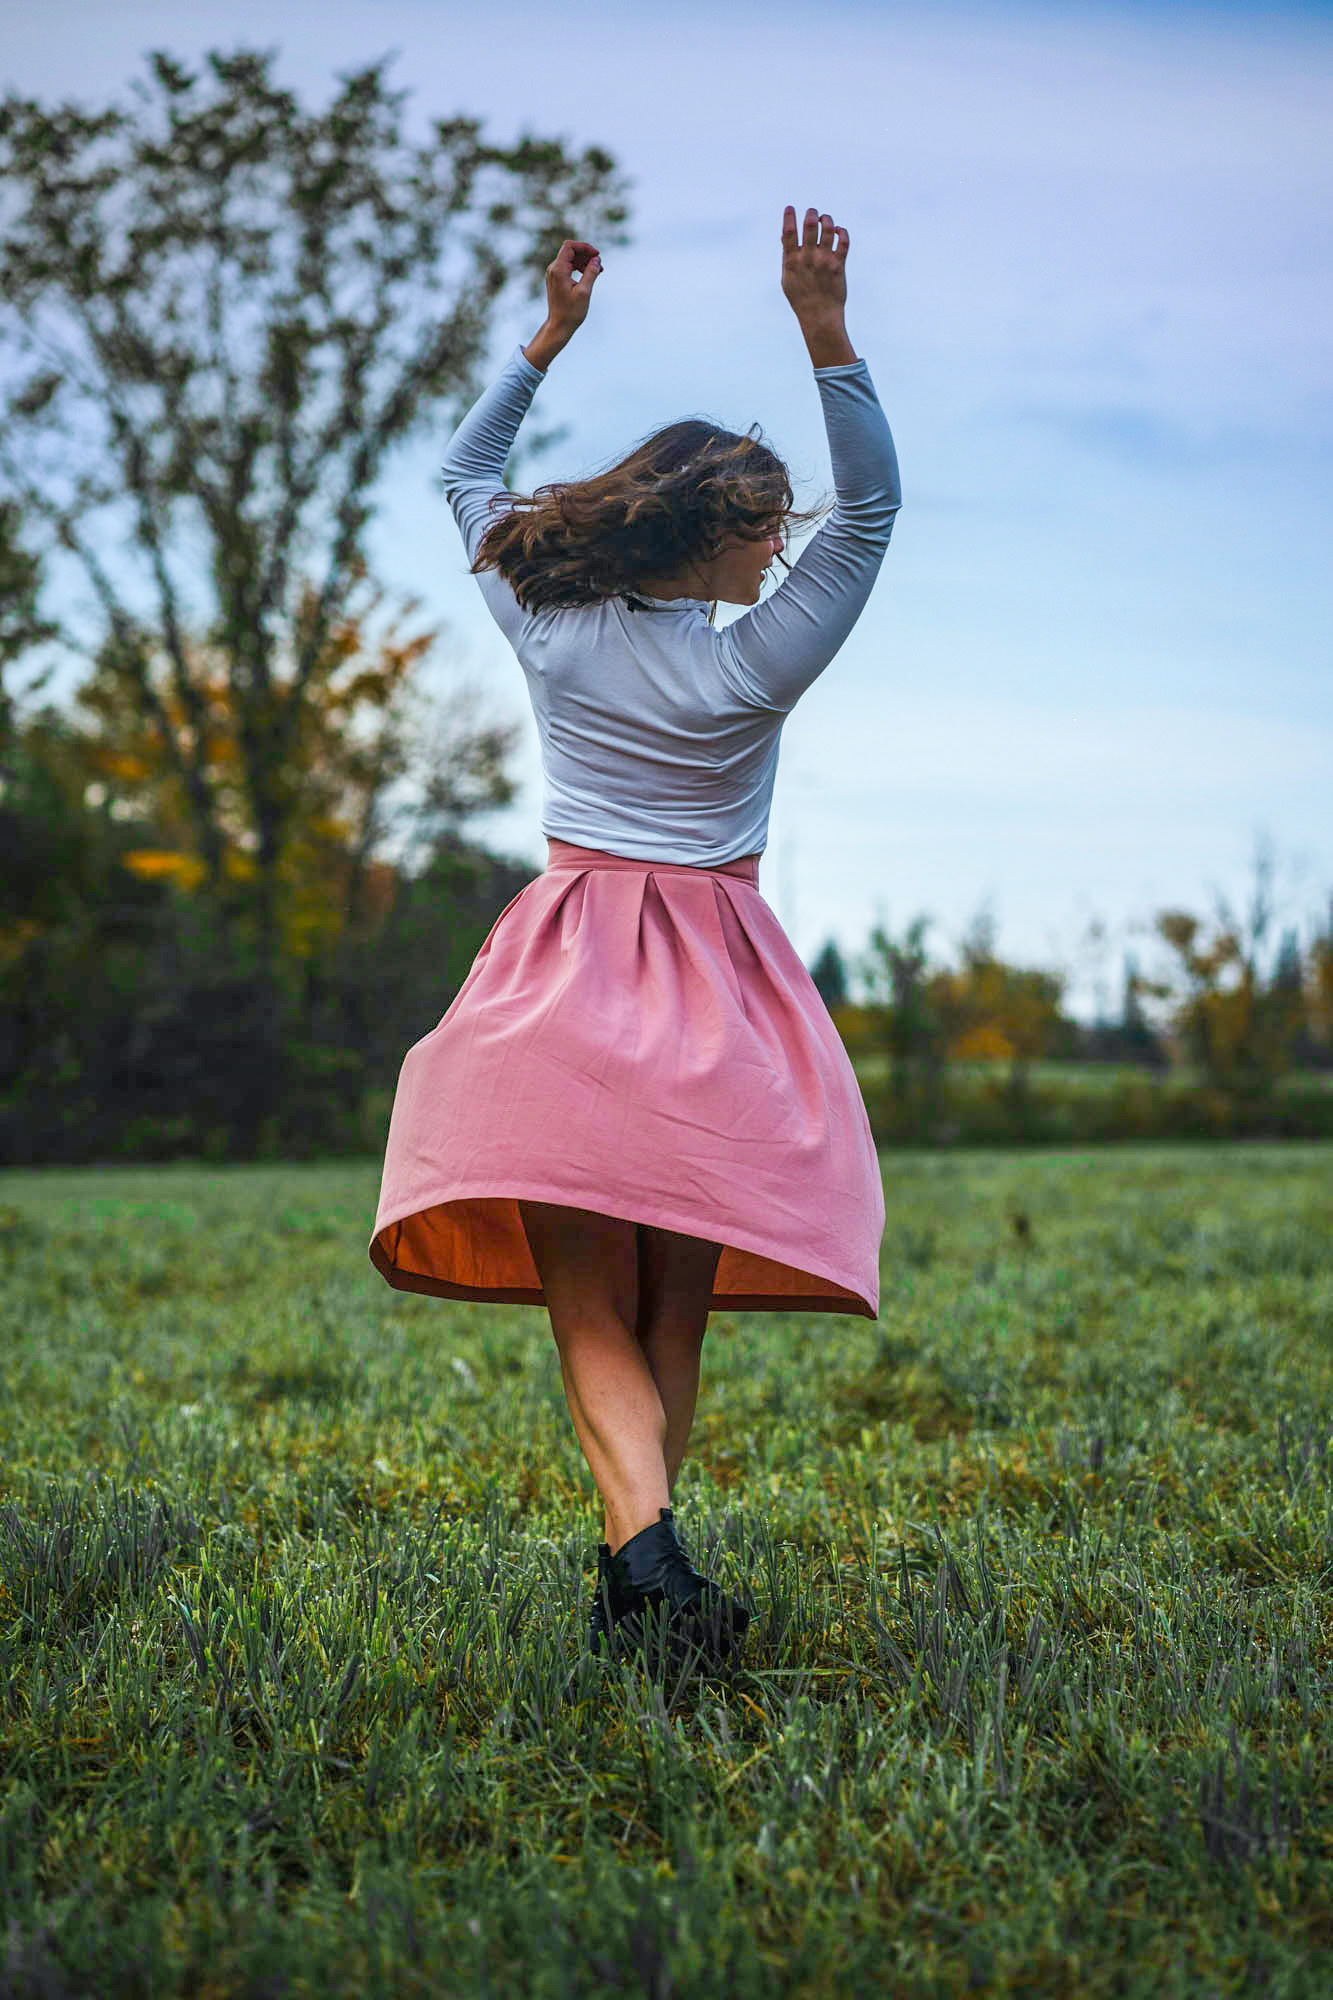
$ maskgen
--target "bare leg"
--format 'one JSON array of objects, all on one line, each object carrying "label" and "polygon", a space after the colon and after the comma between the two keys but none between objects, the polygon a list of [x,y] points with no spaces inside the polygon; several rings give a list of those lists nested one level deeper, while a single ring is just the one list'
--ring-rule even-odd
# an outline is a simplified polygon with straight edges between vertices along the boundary
[{"label": "bare leg", "polygon": [[524,1201],[518,1206],[544,1291],[574,1427],[605,1507],[605,1537],[614,1552],[636,1533],[657,1521],[660,1508],[671,1503],[664,1453],[668,1424],[663,1402],[635,1330],[640,1303],[635,1223],[560,1205]]},{"label": "bare leg", "polygon": [[694,1418],[699,1384],[701,1355],[715,1275],[721,1252],[721,1244],[639,1224],[639,1305],[636,1330],[664,1407],[667,1422],[664,1457],[668,1488],[673,1491]]}]

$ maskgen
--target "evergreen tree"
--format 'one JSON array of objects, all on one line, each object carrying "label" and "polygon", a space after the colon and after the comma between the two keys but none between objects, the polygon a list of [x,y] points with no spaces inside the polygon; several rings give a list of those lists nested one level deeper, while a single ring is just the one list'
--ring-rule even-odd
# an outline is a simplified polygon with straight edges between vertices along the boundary
[{"label": "evergreen tree", "polygon": [[1119,1030],[1120,1053],[1123,1060],[1161,1066],[1164,1054],[1143,1008],[1141,998],[1141,979],[1137,958],[1128,952],[1124,960],[1123,998]]},{"label": "evergreen tree", "polygon": [[846,1003],[848,995],[847,975],[844,960],[835,939],[829,938],[825,942],[810,969],[812,980],[830,1011]]}]

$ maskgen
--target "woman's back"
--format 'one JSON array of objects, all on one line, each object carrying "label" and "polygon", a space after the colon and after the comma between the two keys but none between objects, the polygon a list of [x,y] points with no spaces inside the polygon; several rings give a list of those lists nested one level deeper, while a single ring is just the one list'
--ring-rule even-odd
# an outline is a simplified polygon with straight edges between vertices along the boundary
[{"label": "woman's back", "polygon": [[[837,504],[777,592],[722,630],[709,624],[707,600],[617,597],[586,607],[526,612],[498,570],[478,575],[484,599],[523,667],[538,727],[545,785],[541,829],[556,838],[615,853],[708,866],[764,850],[783,720],[838,651],[870,596],[902,498],[894,443],[864,360],[814,370],[825,419]],[[502,471],[515,433],[544,375],[516,347],[503,371],[456,430],[443,465],[444,485],[471,563],[504,498]]]}]

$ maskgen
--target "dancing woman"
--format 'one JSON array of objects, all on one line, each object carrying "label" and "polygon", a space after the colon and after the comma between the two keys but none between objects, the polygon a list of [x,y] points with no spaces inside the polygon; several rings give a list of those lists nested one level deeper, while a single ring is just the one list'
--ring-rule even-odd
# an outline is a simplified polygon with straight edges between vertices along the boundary
[{"label": "dancing woman", "polygon": [[[396,1090],[370,1258],[392,1286],[447,1298],[542,1305],[548,1311],[574,1428],[604,1505],[603,1538],[588,1642],[595,1652],[643,1643],[649,1612],[719,1666],[735,1653],[749,1614],[689,1560],[670,1503],[694,1416],[708,1313],[723,1310],[877,1314],[883,1189],[864,1104],[847,1055],[814,984],[757,885],[784,719],[834,658],[866,605],[902,501],[894,443],[868,371],[845,332],[847,229],[809,208],[799,233],[793,206],[783,217],[781,285],[805,339],[823,412],[836,494],[832,510],[778,590],[760,603],[762,576],[798,524],[787,467],[759,438],[689,419],[657,432],[603,473],[513,496],[501,482],[514,434],[548,368],[585,320],[602,264],[593,244],[567,239],[546,272],[548,316],[456,429],[444,466],[445,490],[485,602],[525,673],[541,741],[547,866],[500,914],[443,1020],[406,1053]],[[720,630],[713,624],[717,601],[754,607]]]}]

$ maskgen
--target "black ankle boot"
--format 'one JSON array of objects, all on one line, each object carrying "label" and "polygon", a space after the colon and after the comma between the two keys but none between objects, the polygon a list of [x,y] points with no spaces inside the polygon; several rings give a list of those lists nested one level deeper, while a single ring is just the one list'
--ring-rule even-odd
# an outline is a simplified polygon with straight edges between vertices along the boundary
[{"label": "black ankle boot", "polygon": [[611,1548],[606,1542],[598,1545],[598,1574],[594,1593],[589,1626],[589,1651],[596,1656],[611,1651],[611,1643],[616,1621],[615,1615],[618,1593],[614,1592],[611,1577]]},{"label": "black ankle boot", "polygon": [[641,1608],[641,1599],[637,1591],[625,1589],[614,1573],[610,1546],[604,1542],[598,1545],[598,1574],[593,1596],[589,1625],[589,1651],[595,1655],[610,1654],[616,1651],[616,1639],[620,1626],[626,1615]]},{"label": "black ankle boot", "polygon": [[658,1521],[629,1539],[610,1559],[610,1594],[613,1616],[631,1644],[641,1644],[645,1636],[645,1614],[664,1607],[675,1656],[682,1648],[695,1650],[710,1667],[726,1664],[739,1645],[750,1620],[748,1610],[695,1568],[677,1536],[672,1508],[660,1508]]}]

